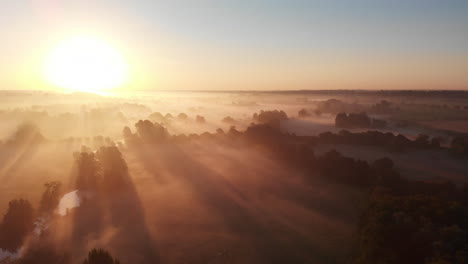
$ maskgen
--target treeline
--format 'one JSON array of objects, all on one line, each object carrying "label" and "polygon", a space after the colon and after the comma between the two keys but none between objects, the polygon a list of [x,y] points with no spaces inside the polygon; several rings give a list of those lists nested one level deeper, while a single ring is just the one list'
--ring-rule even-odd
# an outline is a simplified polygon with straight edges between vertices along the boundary
[{"label": "treeline", "polygon": [[[382,159],[374,162],[368,169],[365,165],[360,166],[360,171],[349,166],[343,168],[349,170],[349,174],[359,178],[359,173],[362,177],[361,181],[354,179],[353,183],[368,183],[367,189],[371,195],[366,209],[362,212],[357,229],[357,242],[353,258],[355,263],[367,264],[374,263],[433,263],[465,263],[468,259],[468,187],[459,188],[454,184],[448,181],[437,182],[419,181],[411,181],[400,176],[389,159]],[[337,167],[345,166],[343,161],[337,162],[336,160],[332,163]]]},{"label": "treeline", "polygon": [[287,120],[289,119],[287,115],[284,111],[280,110],[270,110],[266,111],[262,110],[258,113],[254,113],[252,117],[254,122],[256,122],[262,124],[269,124],[276,127],[279,127],[281,121]]},{"label": "treeline", "polygon": [[23,147],[23,145],[35,145],[40,143],[44,141],[45,139],[40,132],[38,127],[31,123],[24,123],[19,125],[13,134],[8,138],[2,142],[0,140],[0,147],[6,147],[10,148]]},{"label": "treeline", "polygon": [[[49,182],[44,185],[45,189],[42,195],[38,208],[36,210],[29,201],[24,199],[15,199],[9,202],[7,211],[4,216],[0,224],[0,249],[7,251],[12,255],[17,254],[24,245],[28,237],[33,236],[39,239],[47,235],[48,229],[42,224],[53,217],[54,211],[57,207],[59,202],[61,184],[58,182]],[[42,255],[46,254],[44,250],[39,250],[32,241],[27,251],[18,259],[8,256],[4,259],[0,259],[0,262],[24,264],[31,263],[45,263],[32,256],[37,254]],[[47,250],[47,260],[52,256],[52,252]],[[54,256],[58,259],[65,256],[60,254]]]},{"label": "treeline", "polygon": [[[367,146],[375,146],[382,147],[393,152],[400,152],[412,149],[437,149],[442,148],[443,138],[439,137],[430,137],[425,134],[420,134],[416,138],[412,139],[400,134],[394,134],[390,132],[371,131],[359,132],[354,133],[346,130],[342,130],[337,133],[327,132],[322,133],[317,136],[296,136],[293,134],[286,134],[281,132],[276,121],[279,119],[271,119],[275,121],[264,123],[251,123],[245,131],[238,131],[234,125],[227,131],[220,129],[213,133],[207,132],[199,134],[183,134],[171,135],[164,125],[156,122],[154,123],[148,120],[140,120],[135,125],[135,133],[128,127],[123,128],[123,137],[128,146],[138,142],[142,143],[159,142],[182,142],[202,139],[213,139],[229,141],[253,138],[259,142],[268,142],[271,147],[281,142],[296,145],[309,144],[310,146],[320,144],[341,144]],[[460,137],[456,137],[450,142],[449,147],[450,153],[457,155],[466,155],[468,152],[468,146],[467,139]]]},{"label": "treeline", "polygon": [[[352,262],[364,264],[377,263],[464,263],[468,260],[468,187],[459,188],[450,182],[413,181],[406,179],[400,175],[391,159],[386,158],[378,159],[370,163],[366,161],[346,157],[335,151],[315,156],[308,140],[279,132],[279,130],[267,124],[253,124],[244,132],[239,132],[238,136],[249,142],[251,146],[261,146],[280,161],[295,168],[302,168],[307,172],[305,177],[321,177],[325,179],[361,190],[369,195],[368,205],[362,212],[357,230],[355,250],[352,257]],[[426,146],[429,140],[419,140]],[[373,135],[382,135],[377,132]]]},{"label": "treeline", "polygon": [[249,128],[252,135],[256,135],[254,142],[267,147],[285,162],[296,168],[301,167],[307,171],[307,177],[319,177],[360,190],[369,195],[366,208],[362,211],[357,229],[355,250],[352,255],[352,263],[368,264],[381,263],[395,264],[416,263],[468,263],[468,186],[460,188],[448,181],[437,182],[425,181],[414,181],[406,179],[400,175],[391,159],[385,158],[375,160],[371,163],[344,156],[337,152],[333,151],[317,156],[305,145],[286,144],[293,136],[273,132],[270,128],[263,126],[254,126]]},{"label": "treeline", "polygon": [[413,148],[440,148],[443,139],[439,137],[434,137],[430,138],[428,135],[422,134],[418,135],[414,140],[412,140],[400,134],[396,135],[390,132],[369,131],[352,133],[346,130],[342,130],[338,133],[326,132],[319,134],[318,137],[311,137],[313,142],[316,144],[322,143],[358,145],[369,146],[377,146],[384,147],[391,151],[402,151]]},{"label": "treeline", "polygon": [[[60,199],[63,194],[61,182],[49,182],[44,185],[45,189],[41,197],[38,207],[34,208],[28,200],[22,199],[15,199],[9,202],[7,210],[0,224],[0,253],[7,252],[5,256],[0,255],[0,263],[29,264],[41,264],[45,263],[64,264],[72,263],[70,245],[76,246],[82,243],[100,229],[103,214],[109,213],[113,218],[112,225],[129,231],[126,220],[122,220],[122,214],[118,209],[121,204],[131,204],[130,208],[126,208],[128,215],[128,219],[133,219],[128,224],[137,225],[131,231],[141,238],[141,233],[147,233],[140,229],[142,218],[134,190],[128,175],[128,168],[119,149],[115,146],[105,146],[93,152],[85,147],[79,152],[74,153],[75,161],[75,182],[74,186],[80,193],[80,206],[62,216],[57,215]],[[57,245],[53,242],[52,235],[57,230],[60,217],[73,217],[72,235],[68,245]],[[100,249],[91,250],[83,264],[116,264],[121,263],[112,257],[108,252]],[[120,197],[114,201],[116,193]],[[102,208],[102,203],[108,205]],[[94,195],[85,195],[90,193]]]},{"label": "treeline", "polygon": [[392,103],[386,100],[382,100],[370,106],[356,103],[350,103],[344,102],[338,99],[327,99],[329,100],[322,101],[317,104],[316,110],[325,113],[333,114],[344,113],[348,112],[355,113],[368,112],[372,114],[393,114],[399,112],[400,108],[396,106]]},{"label": "treeline", "polygon": [[[402,97],[406,98],[410,97],[419,98],[428,98],[441,99],[439,98],[449,99],[447,98],[453,99],[466,98],[468,95],[468,91],[464,90],[294,90],[292,91],[279,91],[257,92],[255,93],[262,94],[283,94],[296,95],[305,94],[309,95],[332,96],[354,97],[357,96],[371,96],[379,98],[386,97],[394,97],[398,98]],[[240,90],[238,93],[242,93]],[[248,93],[252,93],[250,90]]]},{"label": "treeline", "polygon": [[[308,137],[313,144],[340,144],[383,147],[390,151],[400,152],[410,149],[437,149],[442,148],[443,138],[437,136],[432,138],[425,134],[419,134],[416,138],[412,140],[400,134],[396,135],[390,132],[370,131],[353,133],[346,130],[342,130],[337,133],[328,132],[320,133],[317,137],[313,136]],[[468,156],[468,138],[460,136],[456,137],[452,138],[448,146],[448,153],[456,157]]]},{"label": "treeline", "polygon": [[385,120],[370,118],[366,113],[362,112],[363,113],[340,113],[336,115],[335,120],[335,126],[342,128],[383,128],[387,126],[387,122]]},{"label": "treeline", "polygon": [[[272,123],[252,124],[244,131],[239,131],[233,126],[226,132],[220,129],[214,133],[183,135],[171,135],[163,125],[146,120],[140,120],[135,125],[134,131],[128,127],[123,128],[123,134],[127,147],[157,147],[157,144],[175,144],[197,140],[214,140],[222,144],[238,144],[263,150],[262,154],[267,155],[292,168],[304,171],[305,182],[315,177],[360,190],[370,197],[361,215],[357,229],[356,246],[352,258],[353,262],[362,264],[375,263],[465,263],[468,259],[468,187],[459,188],[450,182],[436,182],[414,181],[403,178],[397,170],[392,160],[384,158],[369,162],[344,156],[334,150],[319,156],[314,154],[313,145],[319,142],[384,146],[400,145],[406,148],[436,148],[440,146],[426,136],[421,136],[414,140],[410,140],[400,135],[371,131],[360,133],[353,133],[345,131],[335,134],[329,132],[321,134],[317,137],[301,137],[283,133]],[[141,238],[148,230],[135,231],[144,224],[140,213],[129,177],[126,162],[117,146],[102,147],[95,152],[87,150],[75,153],[76,188],[81,191],[92,191],[108,205],[121,203],[122,199],[112,201],[111,194],[122,193],[130,195],[124,199],[132,205],[123,212],[118,213],[109,206],[103,206],[112,216],[137,216],[121,222],[117,220],[114,225],[138,235],[126,239]],[[35,219],[51,216],[58,204],[61,192],[60,183],[53,182],[47,184],[37,211],[27,200],[15,200],[10,203],[8,210],[0,224],[0,247],[15,253],[33,231]],[[55,252],[42,243],[36,243],[16,263],[24,264],[33,263],[69,263],[70,259],[68,252]],[[85,216],[97,223],[104,212],[98,207],[94,216],[93,206],[100,206],[95,202],[85,201],[77,210],[87,210],[80,214],[76,214],[75,231],[83,241],[94,230],[86,225],[87,221],[79,221],[79,217]],[[83,264],[116,264],[120,262],[104,250],[97,249],[90,251]],[[140,244],[149,243],[141,239]],[[47,236],[47,229],[41,236]],[[280,118],[284,115],[277,113]]]},{"label": "treeline", "polygon": [[[251,134],[252,129],[257,129],[262,127],[269,128],[268,133],[264,133],[264,136],[269,137],[269,133],[275,134],[279,133],[279,123],[283,120],[287,120],[288,118],[285,112],[276,110],[270,111],[262,111],[253,114],[253,120],[258,123],[253,123],[243,132],[237,130],[235,126],[231,126],[227,131],[225,131],[219,127],[214,133],[206,132],[199,134],[192,133],[190,134],[170,134],[165,124],[148,120],[140,120],[135,124],[133,132],[130,127],[124,127],[122,132],[125,143],[130,146],[137,144],[150,143],[175,142],[184,142],[192,140],[205,139],[213,139],[226,140],[241,139],[246,135]],[[233,119],[226,117],[222,122],[231,123],[235,121]]]},{"label": "treeline", "polygon": [[[385,263],[391,264],[412,263],[468,263],[468,186],[460,188],[448,181],[439,182],[423,181],[414,181],[406,179],[400,175],[391,159],[386,158],[378,159],[371,163],[344,156],[334,150],[316,157],[308,148],[294,147],[285,143],[281,149],[271,149],[279,153],[288,153],[278,156],[293,166],[300,166],[308,172],[309,177],[319,176],[325,179],[361,190],[370,196],[366,207],[361,214],[357,230],[355,249],[352,256],[352,262],[362,264]],[[288,140],[291,136],[277,134],[273,139],[277,142],[274,146],[280,146],[281,139]],[[275,135],[270,132],[266,134]]]},{"label": "treeline", "polygon": [[[189,120],[189,116],[185,113],[180,113],[175,116],[170,113],[163,114],[159,112],[154,112],[148,116],[148,119],[154,122],[157,122],[162,124],[169,125],[174,121],[178,120],[179,121],[187,121]],[[205,118],[203,116],[197,115],[196,114],[195,121],[199,123],[203,123],[205,122]]]},{"label": "treeline", "polygon": [[456,155],[464,156],[468,155],[468,138],[466,138],[458,136],[453,139],[450,145],[451,152]]}]

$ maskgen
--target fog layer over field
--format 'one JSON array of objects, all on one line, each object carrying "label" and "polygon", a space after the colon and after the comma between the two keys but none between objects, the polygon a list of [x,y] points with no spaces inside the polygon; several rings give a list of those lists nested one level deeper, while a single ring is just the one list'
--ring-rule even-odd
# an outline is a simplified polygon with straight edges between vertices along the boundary
[{"label": "fog layer over field", "polygon": [[[372,118],[385,120],[387,126],[374,129],[383,133],[401,134],[417,143],[419,133],[429,133],[447,146],[454,135],[449,131],[434,130],[411,123],[401,125],[396,116],[409,113],[405,107],[426,109],[429,99],[424,96],[411,107],[398,96],[380,98],[376,95],[343,96],[338,103],[326,93],[310,93],[183,92],[137,93],[131,96],[103,96],[83,93],[65,94],[38,92],[1,92],[0,133],[2,140],[0,144],[0,214],[5,216],[0,227],[0,263],[18,259],[24,263],[81,263],[92,248],[104,248],[123,263],[342,263],[351,258],[358,219],[368,194],[342,183],[319,177],[323,172],[313,155],[325,155],[329,150],[342,148],[345,155],[372,161],[390,155],[385,149],[374,146],[363,148],[356,146],[321,142],[320,134],[328,131],[347,135],[334,125],[337,112],[367,111]],[[401,160],[415,160],[410,173],[394,152],[396,167],[413,175],[423,171],[425,158],[417,158],[423,150],[409,150]],[[436,169],[417,179],[450,179],[458,183],[465,183],[463,166],[455,165],[457,176],[444,175]],[[438,159],[447,159],[449,164],[460,164],[439,147],[427,145]],[[383,99],[392,100],[392,107],[380,112]],[[460,105],[464,103],[456,97],[445,99],[447,104]],[[466,115],[462,107],[452,114],[458,117]],[[369,128],[351,128],[352,133],[366,132]],[[30,222],[17,220],[31,218]]]}]

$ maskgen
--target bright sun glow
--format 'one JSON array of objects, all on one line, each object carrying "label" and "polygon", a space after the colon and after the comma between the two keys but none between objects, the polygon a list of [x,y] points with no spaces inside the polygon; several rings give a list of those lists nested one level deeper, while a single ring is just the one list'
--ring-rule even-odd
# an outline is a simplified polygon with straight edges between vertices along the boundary
[{"label": "bright sun glow", "polygon": [[61,43],[51,52],[46,63],[46,69],[45,74],[48,81],[57,86],[76,91],[96,92],[113,88],[123,85],[128,77],[128,66],[119,52],[107,43],[96,38],[85,36],[80,36],[66,40]]}]

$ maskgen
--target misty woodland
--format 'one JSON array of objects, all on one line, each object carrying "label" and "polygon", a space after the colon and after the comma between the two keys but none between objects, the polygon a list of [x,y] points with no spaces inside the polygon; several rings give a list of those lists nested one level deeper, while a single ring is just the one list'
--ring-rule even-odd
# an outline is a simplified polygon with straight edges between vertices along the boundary
[{"label": "misty woodland", "polygon": [[88,264],[147,263],[468,263],[468,121],[468,101],[466,92],[375,92],[317,91],[313,92],[221,92],[151,93],[129,98],[107,97],[86,93],[2,92],[0,163],[1,190],[0,195],[0,263],[84,263]]}]

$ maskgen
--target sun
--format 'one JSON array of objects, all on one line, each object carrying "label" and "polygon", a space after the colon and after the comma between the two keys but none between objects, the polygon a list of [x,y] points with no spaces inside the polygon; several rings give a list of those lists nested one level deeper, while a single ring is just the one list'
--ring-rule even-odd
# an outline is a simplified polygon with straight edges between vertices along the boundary
[{"label": "sun", "polygon": [[98,92],[122,86],[127,80],[128,76],[128,66],[121,54],[113,47],[108,43],[98,38],[87,36],[78,36],[65,40],[57,45],[51,52],[46,60],[45,71],[45,76],[48,82],[56,86],[70,90],[86,92]]}]

